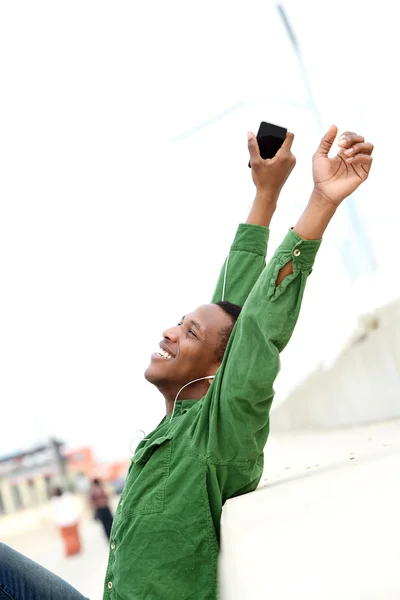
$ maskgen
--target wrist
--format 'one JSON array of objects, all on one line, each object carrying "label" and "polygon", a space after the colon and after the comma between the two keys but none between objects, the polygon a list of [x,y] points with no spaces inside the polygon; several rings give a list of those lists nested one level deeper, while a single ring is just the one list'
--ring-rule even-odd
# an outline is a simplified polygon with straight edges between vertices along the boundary
[{"label": "wrist", "polygon": [[257,188],[254,202],[258,202],[267,205],[271,205],[276,207],[279,196],[279,192],[275,191],[270,188]]},{"label": "wrist", "polygon": [[332,205],[335,209],[340,205],[342,200],[334,200],[321,189],[319,187],[315,186],[312,192],[311,197],[314,201],[319,202],[320,202],[321,206],[326,206],[327,208]]},{"label": "wrist", "polygon": [[277,206],[278,195],[274,194],[269,191],[257,190],[256,196],[254,200],[248,217],[246,223],[251,224],[260,225],[265,227],[269,227]]},{"label": "wrist", "polygon": [[335,202],[321,190],[315,187],[314,187],[309,200],[309,204],[317,210],[322,213],[333,216],[336,211],[339,205]]}]

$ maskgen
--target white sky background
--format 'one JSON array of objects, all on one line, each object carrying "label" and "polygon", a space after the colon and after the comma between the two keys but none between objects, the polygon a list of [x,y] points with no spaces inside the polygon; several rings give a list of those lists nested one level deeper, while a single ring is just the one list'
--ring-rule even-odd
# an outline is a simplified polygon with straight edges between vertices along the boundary
[{"label": "white sky background", "polygon": [[[238,222],[243,220],[255,193],[247,164],[246,131],[257,130],[260,120],[274,121],[296,132],[297,167],[283,193],[272,231],[270,254],[299,215],[311,191],[311,157],[319,137],[293,52],[272,3],[250,0],[236,8],[232,2],[87,2],[1,2],[0,7],[0,388],[1,419],[0,454],[26,447],[54,433],[72,445],[92,444],[101,459],[129,456],[129,443],[138,429],[150,430],[163,417],[163,399],[141,376],[164,328],[176,322],[183,313],[208,300]],[[283,359],[283,370],[277,383],[278,399],[322,356],[330,353],[334,332],[349,330],[362,301],[366,310],[395,296],[399,207],[396,176],[398,168],[397,135],[399,96],[397,82],[399,48],[395,4],[355,2],[336,3],[286,1],[285,6],[300,41],[324,124],[360,131],[376,145],[373,175],[356,197],[363,223],[372,239],[378,266],[378,275],[351,285],[336,247],[347,236],[345,211],[328,235],[310,283],[298,329]],[[175,138],[241,102],[243,108],[177,143]]]}]

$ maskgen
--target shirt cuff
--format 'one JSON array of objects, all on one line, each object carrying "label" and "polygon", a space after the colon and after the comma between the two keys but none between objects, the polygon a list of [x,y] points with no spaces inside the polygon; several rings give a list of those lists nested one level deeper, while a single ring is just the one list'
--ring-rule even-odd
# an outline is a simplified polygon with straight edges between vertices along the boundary
[{"label": "shirt cuff", "polygon": [[243,251],[252,252],[259,255],[264,256],[266,255],[270,231],[269,228],[260,225],[246,224],[239,224],[233,243],[231,247],[231,251]]},{"label": "shirt cuff", "polygon": [[293,229],[290,229],[285,238],[277,250],[276,255],[280,262],[284,264],[290,260],[293,262],[294,270],[306,271],[310,273],[314,264],[316,256],[322,242],[322,239],[316,240],[306,240],[298,235]]}]

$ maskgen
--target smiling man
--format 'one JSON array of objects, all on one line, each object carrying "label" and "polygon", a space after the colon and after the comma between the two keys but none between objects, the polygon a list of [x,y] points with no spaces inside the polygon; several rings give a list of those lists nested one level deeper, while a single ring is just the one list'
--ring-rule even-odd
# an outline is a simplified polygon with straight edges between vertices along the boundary
[{"label": "smiling man", "polygon": [[[147,380],[156,386],[165,398],[166,414],[156,429],[140,442],[134,455],[113,524],[103,600],[214,600],[217,596],[217,567],[222,506],[226,500],[256,489],[263,471],[263,453],[269,432],[269,413],[274,394],[273,385],[280,368],[280,353],[289,341],[297,321],[307,279],[311,271],[322,235],[341,202],[367,179],[372,162],[372,145],[356,134],[348,132],[339,137],[339,154],[330,159],[328,153],[338,132],[333,126],[324,137],[313,159],[314,188],[306,208],[296,226],[290,230],[269,264],[265,266],[269,226],[281,190],[295,163],[291,150],[293,135],[289,134],[274,160],[261,160],[254,134],[248,135],[253,179],[258,191],[246,224],[240,225],[223,269],[211,304],[206,304],[187,314],[174,326],[166,330],[145,374]],[[8,548],[0,545],[0,597],[22,600],[82,599],[81,595],[67,584]]]},{"label": "smiling man", "polygon": [[185,393],[186,400],[198,397],[200,389],[204,389],[204,373],[216,373],[222,361],[226,346],[235,322],[241,311],[241,307],[227,301],[220,301],[214,303],[201,306],[191,313],[183,317],[177,325],[165,331],[158,348],[151,358],[151,362],[145,373],[146,379],[157,387],[166,399],[167,415],[173,410],[175,398],[182,384],[189,389]]}]

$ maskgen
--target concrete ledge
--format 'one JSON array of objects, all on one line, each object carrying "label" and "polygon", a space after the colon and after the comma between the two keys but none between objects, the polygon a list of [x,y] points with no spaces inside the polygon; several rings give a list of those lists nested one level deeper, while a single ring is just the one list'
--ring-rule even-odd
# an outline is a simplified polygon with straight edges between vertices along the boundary
[{"label": "concrete ledge", "polygon": [[[323,446],[323,436],[310,434],[283,440],[280,436],[275,436],[266,454],[285,448],[285,454],[266,464],[265,480],[256,492],[228,501],[224,508],[222,520],[222,550],[220,560],[221,600],[275,600],[301,598],[324,600],[362,600],[377,599],[394,600],[400,597],[400,581],[398,577],[398,556],[400,489],[397,476],[400,471],[400,430],[398,421],[352,430],[330,432]],[[285,470],[284,463],[288,461],[294,466]]]}]

